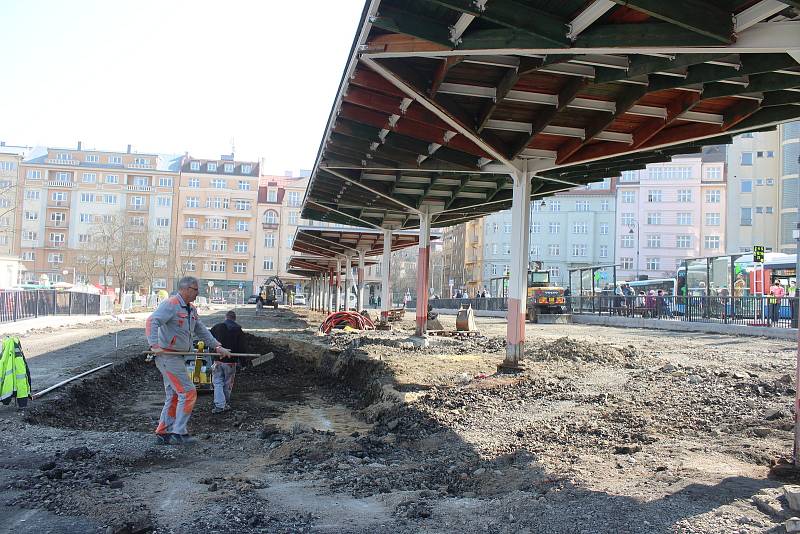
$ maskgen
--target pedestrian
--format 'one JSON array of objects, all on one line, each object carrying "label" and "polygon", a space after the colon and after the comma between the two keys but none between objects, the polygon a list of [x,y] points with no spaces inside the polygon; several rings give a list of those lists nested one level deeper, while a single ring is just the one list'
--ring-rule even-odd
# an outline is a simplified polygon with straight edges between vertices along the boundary
[{"label": "pedestrian", "polygon": [[183,356],[169,354],[173,352],[189,352],[192,348],[192,334],[196,335],[211,349],[224,356],[231,353],[218,342],[199,319],[196,307],[192,305],[199,292],[199,279],[187,275],[179,280],[177,293],[163,302],[159,306],[146,320],[145,332],[150,348],[155,354],[155,363],[162,375],[165,392],[165,401],[155,433],[160,444],[186,444],[197,441],[188,434],[188,425],[197,396],[196,389],[187,372]]},{"label": "pedestrian", "polygon": [[790,298],[790,302],[792,322],[792,327],[796,329],[798,325],[797,308],[797,295],[796,282],[795,280],[791,280],[788,287],[786,292],[788,297]]},{"label": "pedestrian", "polygon": [[784,289],[777,279],[775,279],[770,289],[768,298],[769,312],[769,320],[768,322],[769,326],[773,326],[779,321],[781,300],[785,295],[785,291]]},{"label": "pedestrian", "polygon": [[[231,356],[221,356],[212,366],[212,382],[214,390],[214,407],[211,412],[215,414],[230,410],[230,400],[237,368],[241,363],[237,357]],[[242,352],[242,340],[243,332],[241,327],[236,321],[236,313],[232,310],[226,313],[225,320],[213,326],[210,333],[221,343],[233,353]]]}]

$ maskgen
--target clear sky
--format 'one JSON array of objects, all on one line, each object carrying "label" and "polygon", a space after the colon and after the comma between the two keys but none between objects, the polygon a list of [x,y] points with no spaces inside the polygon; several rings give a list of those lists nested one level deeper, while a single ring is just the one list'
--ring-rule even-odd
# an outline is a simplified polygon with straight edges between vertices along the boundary
[{"label": "clear sky", "polygon": [[129,143],[137,152],[189,153],[196,157],[215,158],[230,151],[234,139],[237,159],[265,158],[265,174],[312,167],[364,5],[361,0],[4,0],[0,2],[0,51],[0,140],[11,144],[73,147],[80,140],[85,148],[124,151]]}]

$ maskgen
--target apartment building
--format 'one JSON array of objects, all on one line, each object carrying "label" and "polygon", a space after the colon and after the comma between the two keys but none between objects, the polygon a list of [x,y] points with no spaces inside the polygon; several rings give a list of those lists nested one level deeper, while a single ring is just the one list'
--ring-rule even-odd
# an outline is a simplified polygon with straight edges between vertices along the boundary
[{"label": "apartment building", "polygon": [[450,287],[454,293],[465,290],[472,296],[486,284],[484,278],[484,257],[483,246],[485,218],[480,218],[453,226],[443,228],[441,235],[441,246],[437,245],[431,257],[431,269],[437,274],[430,280],[435,292],[443,297],[450,297]]},{"label": "apartment building", "polygon": [[0,256],[8,256],[13,254],[14,247],[17,213],[17,196],[20,165],[29,148],[20,146],[12,146],[0,141]]},{"label": "apartment building", "polygon": [[734,137],[733,142],[728,148],[727,157],[727,196],[726,253],[731,254],[751,251],[754,245],[761,245],[775,251],[779,250],[779,191],[781,180],[780,135],[779,130],[765,132],[749,133]]},{"label": "apartment building", "polygon": [[309,177],[277,176],[262,176],[258,185],[256,244],[254,252],[254,271],[253,284],[257,288],[272,276],[277,276],[282,282],[295,285],[295,292],[304,291],[305,280],[287,272],[287,264],[292,254],[292,245],[297,226],[312,224],[300,218],[301,207]]},{"label": "apartment building", "polygon": [[[15,250],[19,252],[25,268],[24,282],[61,281],[91,283],[113,287],[122,283],[112,266],[113,258],[128,257],[124,274],[127,278],[127,289],[151,289],[170,288],[173,282],[174,260],[171,254],[176,210],[174,199],[176,181],[179,175],[181,156],[133,153],[129,144],[126,152],[84,150],[79,142],[76,148],[37,148],[31,151],[21,164],[17,196],[18,214],[15,227]],[[130,248],[136,240],[148,243],[146,254],[149,267],[141,268],[142,251]]]},{"label": "apartment building", "polygon": [[780,143],[779,149],[780,173],[778,196],[779,203],[776,201],[776,208],[780,209],[778,244],[776,251],[787,253],[797,253],[797,244],[792,238],[798,219],[798,209],[800,209],[800,201],[798,197],[800,193],[800,121],[779,125],[778,132]]},{"label": "apartment building", "polygon": [[631,280],[639,278],[674,278],[682,259],[721,255],[725,254],[726,193],[725,146],[705,148],[700,156],[676,156],[671,162],[647,165],[646,169],[624,172],[619,180],[617,189],[616,246],[616,263],[620,264],[617,274],[619,280]]},{"label": "apartment building", "polygon": [[[531,261],[541,262],[543,268],[549,271],[552,283],[567,286],[569,282],[569,270],[594,265],[606,265],[615,263],[616,179],[607,179],[561,193],[545,199],[533,200],[531,204],[529,257]],[[503,226],[490,228],[497,235],[501,233],[509,244],[503,243],[503,253],[506,260],[510,257],[510,212],[507,212],[507,221],[503,221]]]},{"label": "apartment building", "polygon": [[211,296],[226,295],[233,289],[249,296],[253,291],[254,259],[257,229],[256,208],[260,167],[257,162],[236,161],[232,155],[225,155],[218,159],[199,159],[185,156],[181,164],[177,195],[178,201],[175,248],[178,263],[176,276],[191,275],[202,279],[205,288],[201,289],[201,294]]}]

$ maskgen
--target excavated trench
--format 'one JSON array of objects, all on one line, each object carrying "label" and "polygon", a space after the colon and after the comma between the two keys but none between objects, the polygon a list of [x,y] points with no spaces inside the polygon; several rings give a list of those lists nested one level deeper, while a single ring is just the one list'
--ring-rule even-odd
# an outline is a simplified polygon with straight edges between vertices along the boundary
[{"label": "excavated trench", "polygon": [[[329,349],[321,345],[289,339],[268,338],[246,334],[244,352],[264,354],[271,352],[276,355],[272,360],[237,373],[232,402],[233,410],[222,415],[211,414],[213,395],[211,391],[200,391],[190,426],[192,434],[211,434],[233,431],[256,431],[268,429],[289,433],[299,428],[339,434],[366,433],[372,426],[353,413],[377,400],[381,393],[379,379],[382,373],[381,364],[358,356],[357,351]],[[146,362],[141,354],[131,354],[129,359],[63,390],[35,406],[26,417],[29,423],[67,429],[111,431],[153,431],[165,400],[161,376],[154,364]]]}]

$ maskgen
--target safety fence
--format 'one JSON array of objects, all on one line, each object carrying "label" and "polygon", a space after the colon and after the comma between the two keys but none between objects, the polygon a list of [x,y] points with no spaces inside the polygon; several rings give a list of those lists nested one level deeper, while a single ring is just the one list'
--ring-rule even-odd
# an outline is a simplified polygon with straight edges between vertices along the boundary
[{"label": "safety fence", "polygon": [[679,321],[792,328],[797,327],[798,299],[786,297],[778,298],[767,296],[723,297],[717,296],[626,296],[599,294],[601,295],[573,296],[567,298],[567,307],[571,313],[648,318]]},{"label": "safety fence", "polygon": [[[507,299],[503,298],[488,298],[454,299],[430,298],[429,303],[433,308],[444,309],[457,309],[464,305],[470,305],[474,310],[487,311],[507,311]],[[412,299],[405,306],[409,308],[416,308],[416,300]]]},{"label": "safety fence", "polygon": [[53,315],[91,315],[100,314],[100,295],[87,293],[52,290],[0,290],[0,323],[11,322],[28,318]]}]

